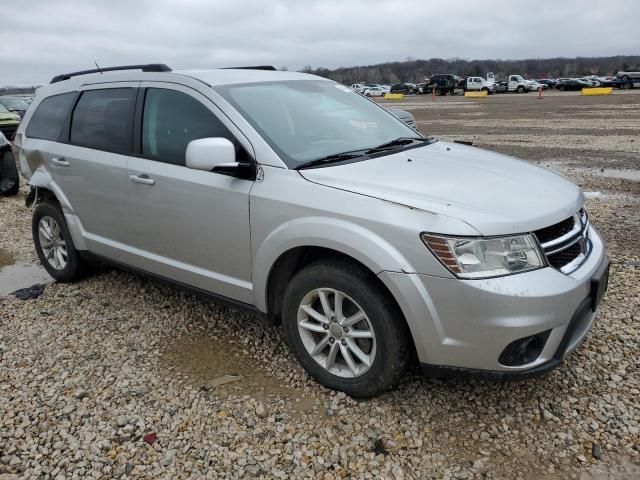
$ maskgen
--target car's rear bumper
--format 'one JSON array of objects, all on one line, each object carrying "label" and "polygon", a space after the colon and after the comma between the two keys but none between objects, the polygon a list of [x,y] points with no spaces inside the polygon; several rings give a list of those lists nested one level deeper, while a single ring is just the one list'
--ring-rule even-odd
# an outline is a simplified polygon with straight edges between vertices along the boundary
[{"label": "car's rear bumper", "polygon": [[[425,372],[438,375],[477,375],[495,378],[533,376],[551,369],[561,362],[565,355],[577,347],[591,327],[595,316],[590,304],[593,293],[593,280],[608,264],[600,236],[592,229],[591,236],[593,247],[590,255],[580,268],[568,276],[550,267],[510,276],[481,280],[462,280],[414,274],[383,272],[379,276],[394,295],[408,322],[420,362]],[[547,331],[548,335],[538,356],[528,363],[513,365],[501,364],[500,357],[508,345],[530,336],[541,335]]]}]

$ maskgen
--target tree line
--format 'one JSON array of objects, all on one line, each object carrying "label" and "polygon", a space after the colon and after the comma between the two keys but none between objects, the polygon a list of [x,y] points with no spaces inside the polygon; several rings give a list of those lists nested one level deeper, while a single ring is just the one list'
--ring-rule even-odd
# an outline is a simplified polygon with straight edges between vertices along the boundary
[{"label": "tree line", "polygon": [[512,74],[520,74],[528,78],[536,79],[545,78],[578,77],[590,75],[606,76],[615,75],[618,71],[640,67],[640,56],[610,56],[612,57],[540,58],[517,60],[488,59],[484,60],[467,60],[459,58],[442,58],[420,59],[408,58],[404,61],[391,62],[364,66],[342,67],[335,69],[304,67],[302,71],[325,77],[347,85],[355,83],[376,83],[391,84],[399,82],[419,83],[436,73],[449,73],[461,76],[484,76],[491,71],[500,79]]}]

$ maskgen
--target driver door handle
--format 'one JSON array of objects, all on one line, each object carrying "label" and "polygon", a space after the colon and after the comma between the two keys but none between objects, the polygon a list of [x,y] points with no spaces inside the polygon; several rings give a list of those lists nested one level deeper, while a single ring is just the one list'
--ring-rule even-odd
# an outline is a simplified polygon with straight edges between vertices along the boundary
[{"label": "driver door handle", "polygon": [[134,173],[133,175],[129,175],[129,177],[132,182],[147,185],[153,185],[155,184],[155,180],[154,180],[147,175],[145,174],[135,175]]},{"label": "driver door handle", "polygon": [[71,165],[70,164],[65,158],[61,157],[57,157],[55,158],[51,158],[51,163],[57,166],[65,167],[69,167]]}]

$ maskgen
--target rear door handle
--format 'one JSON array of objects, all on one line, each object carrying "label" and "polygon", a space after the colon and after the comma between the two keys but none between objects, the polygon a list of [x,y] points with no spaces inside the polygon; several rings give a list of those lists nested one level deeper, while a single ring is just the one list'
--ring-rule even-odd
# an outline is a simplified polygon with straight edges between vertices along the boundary
[{"label": "rear door handle", "polygon": [[65,158],[61,157],[56,157],[58,158],[51,158],[51,162],[55,165],[63,167],[67,167],[71,165],[70,164]]},{"label": "rear door handle", "polygon": [[153,185],[155,184],[155,180],[154,180],[147,175],[145,174],[141,174],[139,175],[129,175],[129,177],[132,182],[147,185]]}]

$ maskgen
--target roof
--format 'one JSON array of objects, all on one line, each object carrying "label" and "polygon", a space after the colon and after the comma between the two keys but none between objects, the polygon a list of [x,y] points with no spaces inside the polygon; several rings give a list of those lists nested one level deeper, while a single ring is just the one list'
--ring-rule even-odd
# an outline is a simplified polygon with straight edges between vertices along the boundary
[{"label": "roof", "polygon": [[321,79],[321,77],[304,73],[284,71],[255,70],[245,69],[213,69],[211,70],[195,70],[173,71],[174,74],[189,76],[200,80],[212,86],[221,85],[244,83],[275,81],[302,80]]}]

